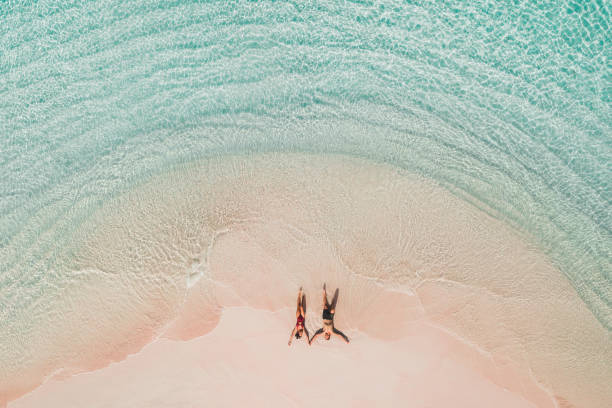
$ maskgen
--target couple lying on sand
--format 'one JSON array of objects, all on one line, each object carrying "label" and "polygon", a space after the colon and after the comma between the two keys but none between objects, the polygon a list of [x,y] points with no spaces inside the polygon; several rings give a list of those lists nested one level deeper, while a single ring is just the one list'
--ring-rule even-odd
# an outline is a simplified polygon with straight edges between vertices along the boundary
[{"label": "couple lying on sand", "polygon": [[298,340],[305,332],[309,345],[316,339],[316,337],[323,333],[326,340],[330,340],[332,334],[342,338],[346,343],[350,343],[348,337],[334,327],[333,320],[335,312],[335,307],[337,302],[339,290],[336,289],[331,305],[327,300],[326,287],[324,283],[323,288],[323,311],[322,315],[323,321],[323,327],[316,331],[314,335],[310,338],[305,325],[306,303],[305,298],[302,293],[302,289],[301,287],[298,294],[296,315],[297,321],[295,326],[291,334],[288,344],[291,345],[294,335]]}]

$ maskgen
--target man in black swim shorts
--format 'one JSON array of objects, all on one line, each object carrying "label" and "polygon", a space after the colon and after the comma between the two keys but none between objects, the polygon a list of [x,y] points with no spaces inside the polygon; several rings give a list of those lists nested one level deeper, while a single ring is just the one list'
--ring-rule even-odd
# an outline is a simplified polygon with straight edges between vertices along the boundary
[{"label": "man in black swim shorts", "polygon": [[323,327],[316,331],[311,339],[310,338],[309,345],[314,341],[316,337],[323,333],[326,340],[330,340],[332,334],[336,335],[341,338],[347,343],[349,343],[348,337],[343,333],[335,328],[333,322],[334,314],[339,292],[338,288],[336,290],[331,304],[327,302],[326,286],[324,283],[323,288],[323,311],[322,315],[323,323]]}]

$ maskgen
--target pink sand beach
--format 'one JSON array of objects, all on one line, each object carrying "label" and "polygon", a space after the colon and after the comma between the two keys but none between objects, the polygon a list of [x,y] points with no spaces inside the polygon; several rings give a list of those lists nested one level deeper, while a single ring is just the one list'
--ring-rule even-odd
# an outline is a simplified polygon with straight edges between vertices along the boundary
[{"label": "pink sand beach", "polygon": [[[0,376],[0,404],[11,408],[264,406],[429,407],[574,407],[595,408],[612,406],[609,384],[610,336],[584,305],[560,271],[524,237],[491,216],[437,186],[387,166],[345,157],[296,155],[267,155],[259,157],[217,159],[161,177],[101,209],[95,220],[83,226],[74,262],[74,284],[66,287],[45,327],[33,334],[27,355],[16,356]],[[312,334],[321,324],[321,287],[325,281],[330,291],[340,288],[335,325],[350,337],[351,342],[319,339],[310,347],[303,339],[286,344],[295,322],[295,301],[298,288],[303,285],[307,301],[306,324]]]},{"label": "pink sand beach", "polygon": [[[52,379],[31,393],[11,403],[9,407],[123,407],[272,406],[276,407],[326,405],[364,407],[385,406],[446,407],[555,407],[553,399],[530,379],[482,354],[441,330],[422,322],[416,322],[406,329],[404,336],[393,340],[373,337],[356,330],[348,330],[353,341],[348,345],[338,339],[318,341],[311,346],[297,339],[290,348],[286,344],[288,329],[292,325],[293,309],[273,312],[245,307],[235,307],[224,311],[218,326],[207,335],[186,341],[158,339],[136,354],[102,369],[72,376],[66,379]],[[385,324],[393,325],[392,316],[380,316]]]}]

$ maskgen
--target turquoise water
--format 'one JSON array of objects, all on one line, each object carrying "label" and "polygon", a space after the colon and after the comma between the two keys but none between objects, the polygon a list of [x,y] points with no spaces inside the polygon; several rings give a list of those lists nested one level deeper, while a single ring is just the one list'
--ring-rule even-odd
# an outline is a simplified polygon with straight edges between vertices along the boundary
[{"label": "turquoise water", "polygon": [[7,1],[0,3],[0,335],[1,344],[13,344],[15,333],[28,333],[34,323],[29,311],[43,309],[46,301],[65,276],[64,263],[76,244],[70,240],[92,213],[119,194],[178,165],[213,156],[275,151],[288,152],[339,153],[390,163],[433,180],[520,231],[550,255],[603,326],[612,330],[612,70],[610,66],[610,4],[602,1],[559,2],[361,1],[280,2],[172,1]]}]

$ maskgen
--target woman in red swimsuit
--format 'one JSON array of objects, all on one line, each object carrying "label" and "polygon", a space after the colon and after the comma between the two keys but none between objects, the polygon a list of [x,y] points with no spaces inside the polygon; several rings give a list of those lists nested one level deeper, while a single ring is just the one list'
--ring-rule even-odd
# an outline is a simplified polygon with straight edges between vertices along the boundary
[{"label": "woman in red swimsuit", "polygon": [[306,339],[309,340],[309,334],[305,325],[306,303],[305,297],[302,292],[302,288],[300,287],[297,300],[297,304],[296,317],[297,321],[295,326],[292,331],[288,344],[291,345],[294,335],[296,339],[300,339],[305,332],[306,335]]}]

